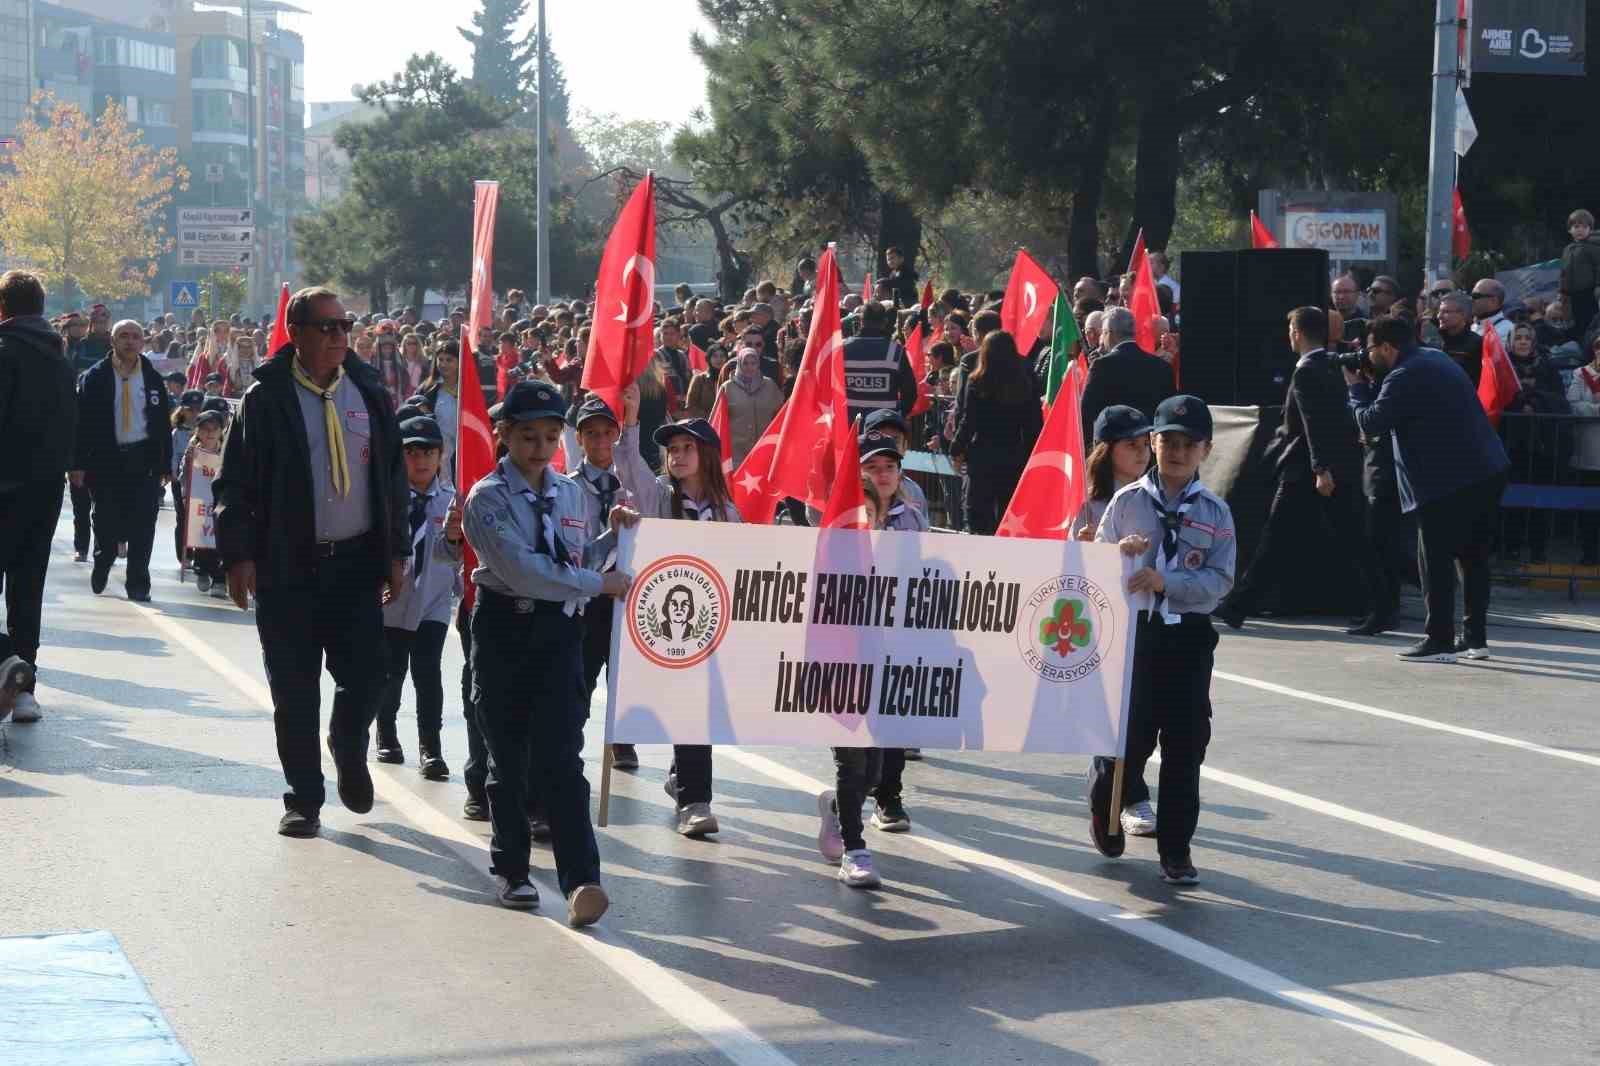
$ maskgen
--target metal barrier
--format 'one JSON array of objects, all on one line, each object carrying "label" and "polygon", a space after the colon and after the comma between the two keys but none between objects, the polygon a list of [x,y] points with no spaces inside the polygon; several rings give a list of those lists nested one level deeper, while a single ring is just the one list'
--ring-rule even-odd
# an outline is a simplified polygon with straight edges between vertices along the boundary
[{"label": "metal barrier", "polygon": [[903,457],[902,469],[922,490],[928,501],[930,523],[934,530],[956,532],[962,530],[962,479],[949,456],[942,453],[922,451],[912,451]]},{"label": "metal barrier", "polygon": [[1507,490],[1503,494],[1493,566],[1497,577],[1565,590],[1574,600],[1581,584],[1600,582],[1600,418],[1566,415],[1509,413],[1502,416],[1500,433],[1512,462]]}]

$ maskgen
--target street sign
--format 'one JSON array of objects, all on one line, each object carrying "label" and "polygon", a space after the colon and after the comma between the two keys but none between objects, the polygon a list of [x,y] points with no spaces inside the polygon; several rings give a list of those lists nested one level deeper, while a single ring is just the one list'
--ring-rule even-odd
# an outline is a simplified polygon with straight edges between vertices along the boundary
[{"label": "street sign", "polygon": [[198,306],[199,298],[199,282],[194,280],[170,281],[169,292],[169,305],[175,309],[192,309]]},{"label": "street sign", "polygon": [[255,232],[253,227],[214,226],[183,226],[179,228],[178,241],[180,247],[210,247],[240,245],[250,245],[253,241]]},{"label": "street sign", "polygon": [[252,265],[253,256],[251,246],[234,246],[230,247],[207,247],[203,248],[183,247],[178,248],[180,266],[232,266],[247,267]]},{"label": "street sign", "polygon": [[205,165],[205,182],[213,184],[221,184],[225,179],[225,168],[223,164],[219,163],[209,163]]},{"label": "street sign", "polygon": [[177,223],[179,227],[204,226],[254,226],[254,209],[246,208],[197,207],[179,207]]}]

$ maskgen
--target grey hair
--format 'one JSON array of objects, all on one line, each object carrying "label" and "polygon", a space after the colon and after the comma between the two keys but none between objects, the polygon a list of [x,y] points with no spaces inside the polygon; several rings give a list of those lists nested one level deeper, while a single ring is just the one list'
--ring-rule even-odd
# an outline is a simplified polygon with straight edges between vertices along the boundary
[{"label": "grey hair", "polygon": [[1452,305],[1465,314],[1471,316],[1472,300],[1466,293],[1457,290],[1444,295],[1440,300],[1441,309],[1446,305]]},{"label": "grey hair", "polygon": [[1121,341],[1133,339],[1135,331],[1135,320],[1131,311],[1123,306],[1105,309],[1101,325],[1107,341]]}]

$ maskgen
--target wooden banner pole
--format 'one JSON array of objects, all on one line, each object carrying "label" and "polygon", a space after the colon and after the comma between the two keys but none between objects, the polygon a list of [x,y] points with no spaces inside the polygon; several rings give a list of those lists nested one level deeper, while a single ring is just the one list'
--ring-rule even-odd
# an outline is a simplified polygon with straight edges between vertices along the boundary
[{"label": "wooden banner pole", "polygon": [[1124,772],[1124,759],[1118,757],[1115,761],[1109,816],[1110,820],[1107,829],[1108,836],[1117,837],[1122,835],[1120,816],[1123,806]]},{"label": "wooden banner pole", "polygon": [[612,770],[613,766],[612,744],[606,743],[603,747],[602,772],[601,777],[599,806],[597,823],[602,829],[608,825],[609,806]]}]

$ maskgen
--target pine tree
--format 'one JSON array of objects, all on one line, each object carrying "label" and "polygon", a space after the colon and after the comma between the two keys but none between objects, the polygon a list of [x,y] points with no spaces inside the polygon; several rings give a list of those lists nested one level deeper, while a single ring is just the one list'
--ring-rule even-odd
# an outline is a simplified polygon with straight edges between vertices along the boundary
[{"label": "pine tree", "polygon": [[[458,28],[458,32],[473,46],[472,85],[493,99],[516,105],[519,111],[512,124],[526,128],[531,126],[538,91],[537,28],[533,26],[519,38],[515,29],[527,14],[528,0],[481,0],[482,7],[471,19],[474,29]],[[548,117],[554,128],[566,128],[569,116],[569,98],[564,72],[547,34],[546,43],[547,74],[549,78]]]}]

